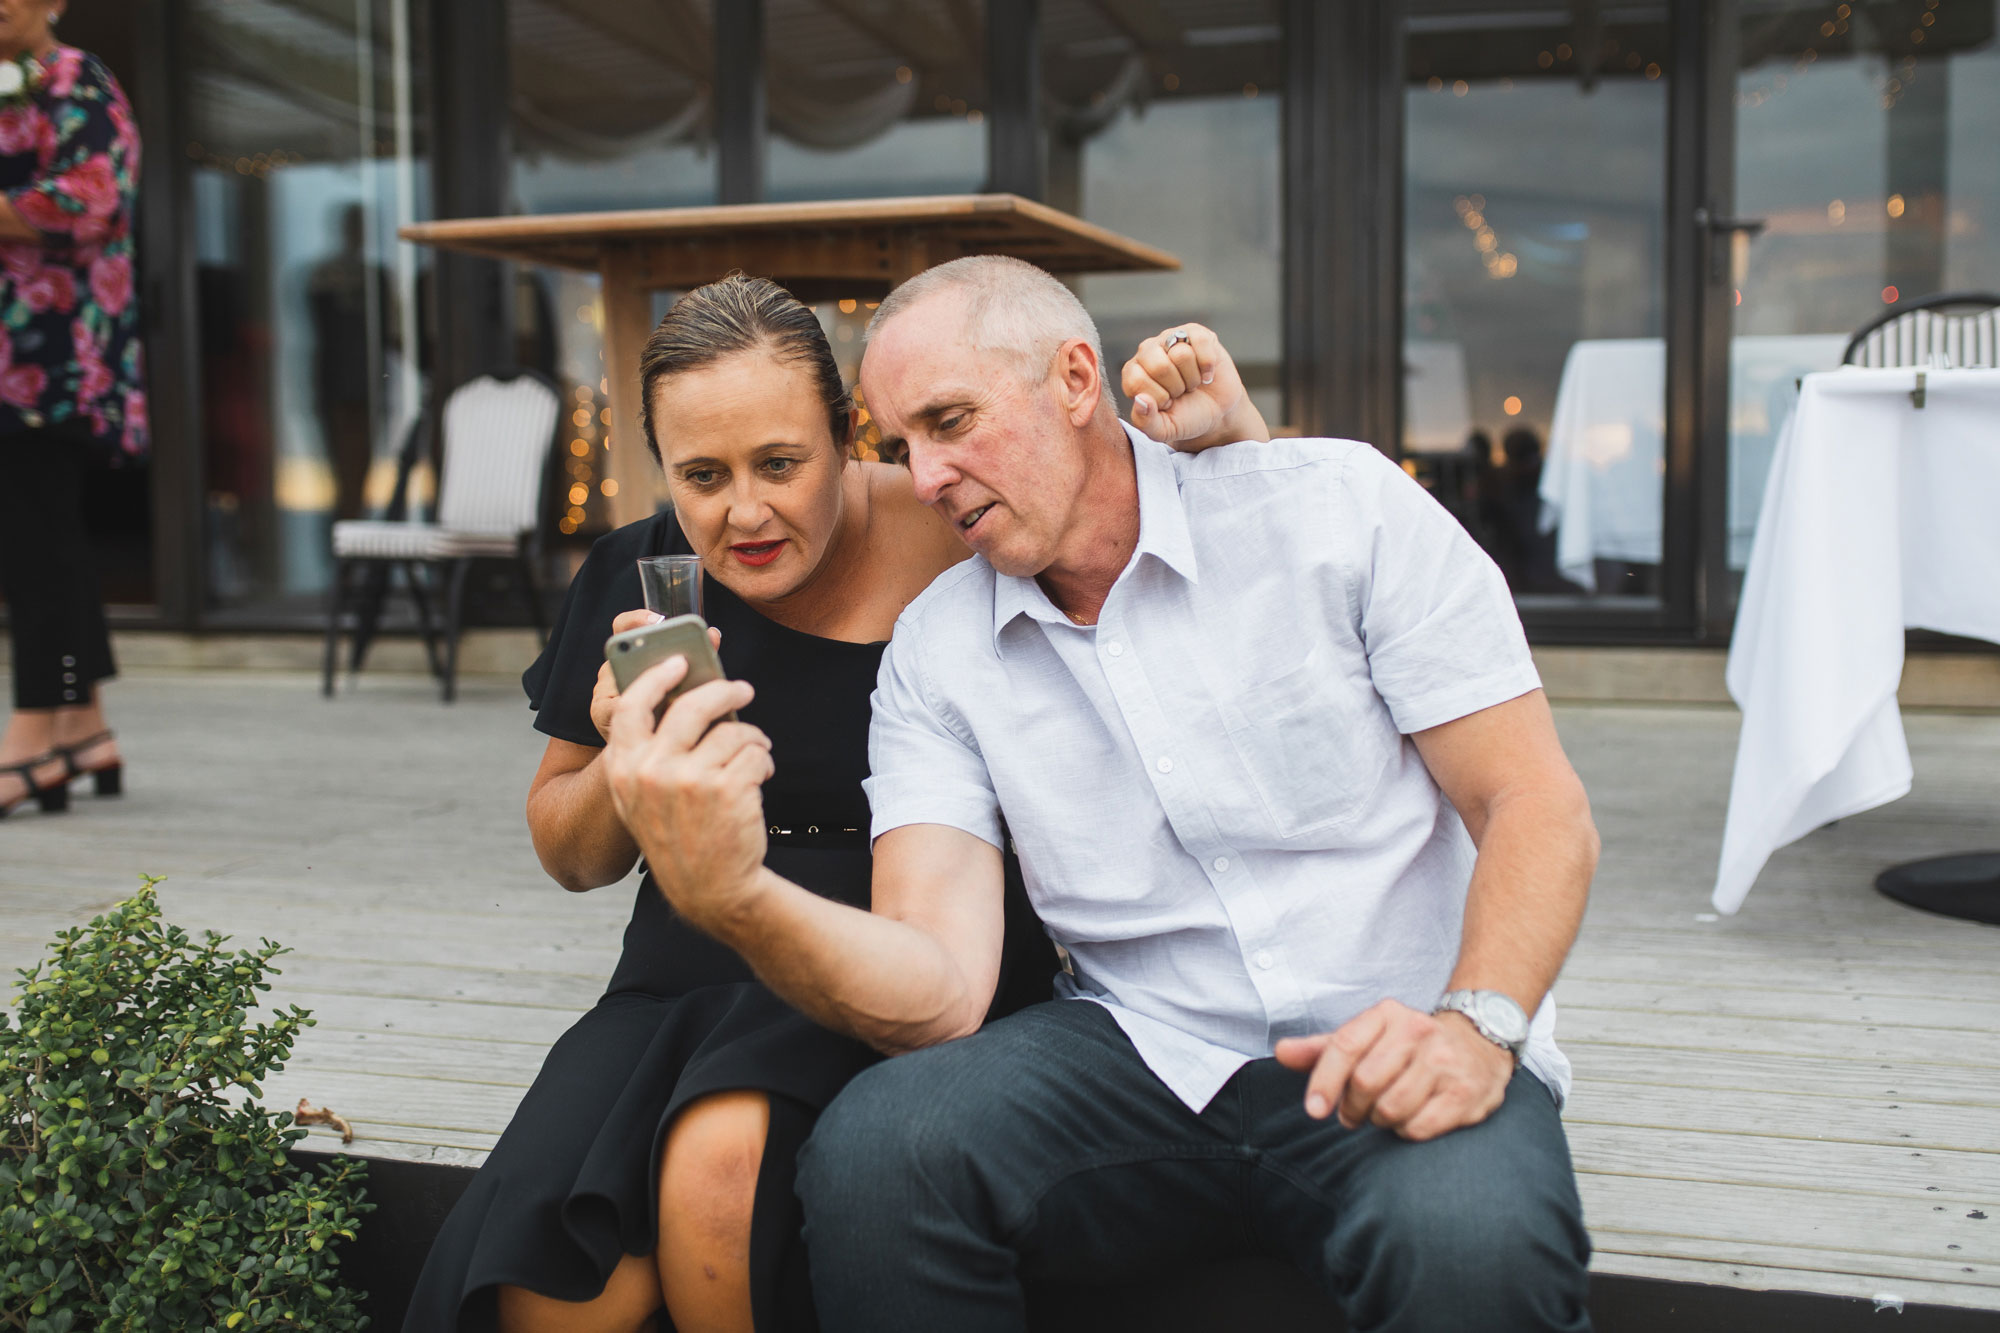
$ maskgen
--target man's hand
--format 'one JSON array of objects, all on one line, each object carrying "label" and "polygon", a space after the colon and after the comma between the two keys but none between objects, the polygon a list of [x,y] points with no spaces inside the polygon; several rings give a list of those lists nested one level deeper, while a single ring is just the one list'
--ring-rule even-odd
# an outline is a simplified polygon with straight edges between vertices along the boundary
[{"label": "man's hand", "polygon": [[755,692],[745,681],[713,681],[686,692],[655,722],[662,700],[686,676],[686,658],[676,656],[644,672],[618,700],[613,710],[605,757],[608,783],[615,806],[669,901],[682,915],[703,928],[743,911],[758,892],[766,843],[760,787],[774,772],[768,737],[753,725],[721,719],[750,702]]},{"label": "man's hand", "polygon": [[[593,692],[590,708],[590,719],[600,735],[608,742],[610,737],[611,718],[620,696],[608,662],[600,666]],[[644,609],[635,609],[620,614],[614,618],[611,628],[614,634],[656,622],[662,618],[655,613]],[[721,632],[711,626],[708,631],[712,647],[720,648]]]},{"label": "man's hand", "polygon": [[1483,1120],[1502,1104],[1515,1064],[1509,1052],[1483,1037],[1462,1014],[1426,1015],[1393,1000],[1384,1000],[1332,1033],[1279,1041],[1275,1055],[1287,1068],[1311,1072],[1306,1097],[1307,1113],[1320,1120],[1337,1107],[1341,1124],[1351,1129],[1370,1122],[1412,1141],[1426,1141]]},{"label": "man's hand", "polygon": [[1143,341],[1122,370],[1121,387],[1133,404],[1133,423],[1154,439],[1191,452],[1216,444],[1245,439],[1268,440],[1270,431],[1250,399],[1232,359],[1214,332],[1196,323],[1183,323]]}]

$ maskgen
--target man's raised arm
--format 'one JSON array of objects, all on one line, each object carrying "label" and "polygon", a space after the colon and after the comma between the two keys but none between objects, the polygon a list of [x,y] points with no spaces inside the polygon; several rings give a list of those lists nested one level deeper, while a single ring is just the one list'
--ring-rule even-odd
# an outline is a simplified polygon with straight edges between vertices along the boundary
[{"label": "man's raised arm", "polygon": [[739,952],[773,990],[814,1019],[893,1055],[962,1036],[978,1029],[997,985],[1003,930],[1003,877],[999,849],[973,834],[938,825],[914,825],[889,831],[875,843],[872,914],[812,893],[763,866],[766,841],[759,787],[773,772],[768,739],[755,726],[721,719],[749,702],[754,692],[745,681],[718,681],[687,691],[654,723],[660,702],[686,672],[677,657],[646,672],[623,694],[614,716],[605,757],[612,796],[668,900],[685,919]]}]

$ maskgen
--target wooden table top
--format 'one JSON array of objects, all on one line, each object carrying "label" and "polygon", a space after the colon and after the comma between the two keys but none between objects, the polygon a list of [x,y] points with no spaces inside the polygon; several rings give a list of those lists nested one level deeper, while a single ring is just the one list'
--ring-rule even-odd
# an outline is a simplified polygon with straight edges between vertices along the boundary
[{"label": "wooden table top", "polygon": [[777,279],[845,276],[853,271],[855,246],[879,245],[883,250],[915,238],[925,246],[930,264],[977,253],[1016,255],[1054,273],[1163,271],[1181,267],[1173,255],[1012,193],[715,206],[445,220],[407,225],[398,233],[408,241],[487,257],[597,272],[610,249],[662,251],[727,249],[768,253],[773,259],[757,270]]}]

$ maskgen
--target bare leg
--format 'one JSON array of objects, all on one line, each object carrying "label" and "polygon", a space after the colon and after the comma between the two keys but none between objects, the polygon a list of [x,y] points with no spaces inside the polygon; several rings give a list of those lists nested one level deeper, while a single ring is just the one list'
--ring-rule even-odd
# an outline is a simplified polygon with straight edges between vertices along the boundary
[{"label": "bare leg", "polygon": [[717,1093],[694,1102],[677,1117],[669,1131],[660,1175],[660,1239],[657,1253],[658,1269],[667,1307],[679,1333],[752,1333],[749,1273],[750,1227],[755,1190],[769,1125],[770,1103],[761,1091]]},{"label": "bare leg", "polygon": [[[60,746],[71,746],[108,730],[102,706],[101,693],[94,690],[90,703],[72,707],[60,708],[54,711],[53,742]],[[77,752],[74,757],[80,767],[87,770],[101,768],[121,759],[115,739],[106,739]]]},{"label": "bare leg", "polygon": [[583,1302],[562,1301],[513,1286],[500,1287],[498,1303],[500,1333],[652,1333],[656,1326],[654,1316],[662,1302],[655,1260],[649,1255],[627,1255],[617,1264],[599,1297]]},{"label": "bare leg", "polygon": [[[4,734],[0,734],[0,768],[34,760],[49,753],[55,743],[57,710],[40,709],[26,710],[17,709],[11,713]],[[0,808],[24,798],[29,786],[17,773],[0,773]],[[42,764],[31,771],[35,782],[43,786],[50,786],[62,781],[65,770],[60,760]]]}]

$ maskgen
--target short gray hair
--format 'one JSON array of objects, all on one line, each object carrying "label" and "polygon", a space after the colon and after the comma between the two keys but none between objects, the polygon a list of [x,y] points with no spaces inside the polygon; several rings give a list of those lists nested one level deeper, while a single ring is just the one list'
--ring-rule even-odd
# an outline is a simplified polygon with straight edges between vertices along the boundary
[{"label": "short gray hair", "polygon": [[926,270],[893,289],[877,308],[867,327],[865,340],[872,340],[889,321],[932,296],[951,291],[961,297],[960,309],[974,348],[1013,354],[1020,362],[1023,375],[1031,379],[1043,376],[1060,345],[1072,339],[1084,339],[1098,356],[1103,401],[1117,407],[1096,324],[1075,293],[1048,272],[1021,259],[999,255],[973,255],[944,263]]}]

